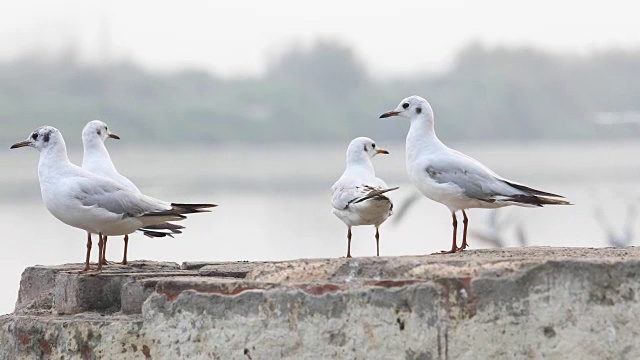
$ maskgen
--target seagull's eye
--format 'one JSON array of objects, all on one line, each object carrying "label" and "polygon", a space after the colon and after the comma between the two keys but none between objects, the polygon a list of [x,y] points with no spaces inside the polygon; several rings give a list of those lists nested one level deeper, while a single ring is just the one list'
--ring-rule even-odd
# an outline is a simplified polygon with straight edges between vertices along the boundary
[{"label": "seagull's eye", "polygon": [[33,133],[31,137],[32,137],[33,140],[37,140],[38,136],[38,133]]},{"label": "seagull's eye", "polygon": [[371,146],[372,146],[372,149],[375,149],[376,146],[374,142]]},{"label": "seagull's eye", "polygon": [[416,109],[416,113],[419,114],[421,113],[421,108],[419,107],[417,108]]},{"label": "seagull's eye", "polygon": [[409,107],[409,103],[405,103],[401,106],[405,109],[407,109]]}]

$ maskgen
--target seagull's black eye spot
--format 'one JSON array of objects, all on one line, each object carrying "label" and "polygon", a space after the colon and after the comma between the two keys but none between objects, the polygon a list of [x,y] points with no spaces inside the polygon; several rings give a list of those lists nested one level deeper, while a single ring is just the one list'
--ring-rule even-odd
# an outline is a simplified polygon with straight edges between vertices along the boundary
[{"label": "seagull's black eye spot", "polygon": [[49,142],[50,138],[50,132],[46,132],[48,133],[45,133],[43,138],[44,142]]},{"label": "seagull's black eye spot", "polygon": [[405,109],[407,109],[409,107],[409,103],[403,103],[402,107]]},{"label": "seagull's black eye spot", "polygon": [[38,136],[38,135],[39,134],[34,132],[31,137],[33,140],[37,140]]},{"label": "seagull's black eye spot", "polygon": [[99,128],[97,131],[97,135],[100,136],[101,136],[101,131]]},{"label": "seagull's black eye spot", "polygon": [[365,144],[364,146],[364,151],[367,152],[368,150],[367,146]]},{"label": "seagull's black eye spot", "polygon": [[371,146],[372,146],[372,149],[375,149],[376,146],[374,142]]},{"label": "seagull's black eye spot", "polygon": [[422,110],[419,106],[417,109],[416,107],[416,113],[419,114],[420,114]]}]

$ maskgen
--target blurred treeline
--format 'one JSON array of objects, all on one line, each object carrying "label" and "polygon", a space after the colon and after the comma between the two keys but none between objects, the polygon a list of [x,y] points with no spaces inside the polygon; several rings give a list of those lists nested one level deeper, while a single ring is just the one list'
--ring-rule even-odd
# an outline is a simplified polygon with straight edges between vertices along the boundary
[{"label": "blurred treeline", "polygon": [[[61,56],[53,60],[32,55],[0,64],[0,139],[7,143],[26,137],[33,128],[26,126],[47,124],[78,132],[88,120],[101,119],[130,141],[182,143],[342,141],[358,136],[374,136],[381,140],[399,140],[405,137],[408,124],[398,125],[399,119],[377,119],[380,113],[394,108],[404,96],[418,94],[430,100],[436,114],[436,126],[441,137],[448,139],[500,139],[589,138],[598,135],[598,127],[593,125],[594,115],[599,112],[634,111],[640,108],[640,51],[609,51],[583,56],[558,55],[528,48],[487,48],[474,43],[458,53],[449,69],[443,72],[417,73],[404,78],[382,79],[368,72],[361,59],[357,58],[349,47],[335,42],[319,41],[312,47],[293,47],[271,62],[262,76],[229,79],[199,70],[187,70],[171,73],[154,73],[127,62],[104,65],[88,65],[75,60],[73,56]],[[624,136],[624,131],[619,131],[609,135]]]}]

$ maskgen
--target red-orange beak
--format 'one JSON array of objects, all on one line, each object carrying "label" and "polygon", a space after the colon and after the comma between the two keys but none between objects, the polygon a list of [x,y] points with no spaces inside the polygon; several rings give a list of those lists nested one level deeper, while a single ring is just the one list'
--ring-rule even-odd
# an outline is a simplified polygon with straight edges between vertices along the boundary
[{"label": "red-orange beak", "polygon": [[379,154],[388,154],[390,153],[386,150],[384,149],[380,149],[380,148],[376,150],[376,153]]}]

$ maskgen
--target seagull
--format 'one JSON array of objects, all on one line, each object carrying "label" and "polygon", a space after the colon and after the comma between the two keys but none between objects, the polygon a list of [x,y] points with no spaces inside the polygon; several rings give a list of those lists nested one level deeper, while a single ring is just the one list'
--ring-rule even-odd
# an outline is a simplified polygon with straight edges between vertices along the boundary
[{"label": "seagull", "polygon": [[[84,128],[82,134],[84,153],[83,157],[82,168],[87,170],[95,174],[111,179],[129,190],[138,194],[141,193],[135,184],[118,172],[113,164],[110,156],[104,144],[105,140],[109,138],[119,140],[119,136],[109,131],[107,124],[98,120],[92,120]],[[127,265],[128,233],[124,237],[124,252],[123,259],[121,264]],[[107,237],[105,235],[104,240],[102,258],[103,265],[107,265],[106,254]],[[175,229],[175,233],[179,233],[179,229]],[[90,239],[91,234],[87,233]],[[181,228],[181,226],[175,225]]]},{"label": "seagull", "polygon": [[[107,125],[103,122],[98,120],[92,120],[84,128],[82,134],[84,153],[82,167],[83,168],[95,174],[108,178],[133,192],[140,194],[141,192],[134,183],[127,178],[123,176],[117,171],[105,146],[104,143],[108,138],[119,140],[121,138],[109,130]],[[143,234],[149,237],[161,237],[168,236],[172,237],[172,234],[179,234],[184,227],[180,225],[164,223],[157,226],[146,227]],[[124,236],[124,254],[121,264],[127,265],[128,234]],[[107,237],[105,235],[104,240],[102,258],[103,265],[107,265],[106,254]]]},{"label": "seagull", "polygon": [[174,225],[166,222],[184,220],[186,214],[206,212],[216,204],[183,204],[166,202],[130,190],[116,182],[88,171],[71,163],[68,157],[65,142],[59,130],[50,126],[44,126],[35,130],[26,140],[12,145],[11,149],[29,146],[38,150],[40,154],[38,174],[42,197],[48,211],[59,220],[66,224],[89,232],[85,265],[85,271],[91,270],[89,263],[91,248],[91,233],[99,234],[99,258],[97,271],[102,271],[102,249],[104,237],[126,235],[138,230],[153,233],[158,227],[162,228],[165,224],[170,227],[162,229],[170,231]]},{"label": "seagull", "polygon": [[367,225],[374,225],[376,229],[376,256],[379,256],[379,227],[392,213],[393,205],[390,199],[383,194],[398,189],[398,187],[389,188],[384,181],[376,177],[371,159],[378,154],[388,154],[388,151],[377,147],[373,140],[365,137],[360,137],[355,139],[349,144],[346,155],[346,169],[340,178],[332,187],[332,212],[348,226],[347,237],[348,241],[347,258],[351,258],[350,248],[352,234],[351,230],[352,226]]},{"label": "seagull", "polygon": [[[406,142],[406,163],[408,174],[413,183],[423,195],[446,206],[451,211],[453,222],[453,241],[451,250],[440,253],[454,253],[469,247],[466,240],[468,220],[465,209],[476,208],[497,208],[512,205],[531,207],[540,207],[544,205],[571,205],[566,201],[548,197],[562,198],[562,196],[534,189],[503,178],[473,158],[447,147],[436,136],[434,128],[434,115],[431,107],[426,100],[418,96],[411,96],[403,100],[395,110],[381,114],[380,118],[399,116],[409,119],[411,123]],[[455,212],[462,210],[464,228],[462,247],[457,247],[456,242],[457,220]]]}]

